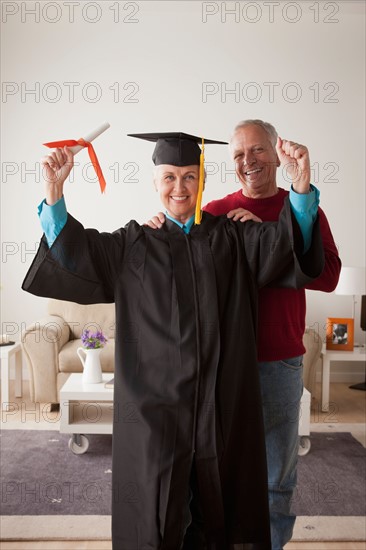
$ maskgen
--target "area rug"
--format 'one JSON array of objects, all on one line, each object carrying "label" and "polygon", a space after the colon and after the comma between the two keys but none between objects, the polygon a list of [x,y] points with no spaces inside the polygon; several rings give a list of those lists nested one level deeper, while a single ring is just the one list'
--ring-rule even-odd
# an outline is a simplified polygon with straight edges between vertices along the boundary
[{"label": "area rug", "polygon": [[293,498],[292,505],[293,512],[299,516],[366,516],[366,449],[348,433],[311,433],[311,450],[305,457],[299,457],[298,466],[298,484]]},{"label": "area rug", "polygon": [[[88,452],[82,455],[74,455],[68,448],[68,435],[53,431],[19,430],[4,430],[1,434],[1,536],[2,540],[45,539],[110,539],[111,463],[111,435],[91,435]],[[307,456],[299,458],[298,487],[292,503],[293,509],[298,516],[293,540],[364,540],[366,503],[365,492],[365,448],[348,433],[311,433],[311,449]]]}]

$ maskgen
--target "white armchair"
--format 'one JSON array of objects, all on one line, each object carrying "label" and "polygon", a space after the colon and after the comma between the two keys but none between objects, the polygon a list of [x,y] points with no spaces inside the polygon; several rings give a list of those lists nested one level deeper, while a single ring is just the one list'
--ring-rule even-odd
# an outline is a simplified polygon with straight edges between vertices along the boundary
[{"label": "white armchair", "polygon": [[82,364],[76,353],[77,348],[81,345],[81,335],[84,329],[102,330],[108,340],[107,345],[102,350],[100,357],[103,372],[114,372],[114,339],[115,319],[114,304],[82,305],[70,302],[57,300],[50,300],[48,304],[48,311],[49,315],[27,327],[22,336],[23,351],[29,368],[30,382],[30,397],[33,402],[50,403],[59,403],[59,390],[72,372],[82,372]]}]

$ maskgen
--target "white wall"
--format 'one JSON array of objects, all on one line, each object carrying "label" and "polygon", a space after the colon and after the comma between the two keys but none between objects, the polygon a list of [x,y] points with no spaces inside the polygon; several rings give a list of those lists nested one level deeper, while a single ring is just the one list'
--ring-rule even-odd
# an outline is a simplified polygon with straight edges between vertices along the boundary
[{"label": "white wall", "polygon": [[[110,231],[134,218],[143,222],[160,208],[151,183],[151,144],[125,137],[129,132],[184,131],[216,139],[227,139],[234,125],[243,118],[260,118],[273,122],[282,137],[305,143],[310,149],[315,181],[321,191],[321,201],[330,222],[344,265],[365,266],[364,79],[365,56],[364,3],[348,1],[328,2],[107,2],[86,2],[82,0],[72,5],[67,2],[2,2],[2,147],[1,228],[2,232],[1,295],[2,332],[10,332],[18,340],[21,327],[43,315],[47,301],[23,292],[20,287],[41,235],[35,208],[43,196],[38,159],[46,152],[41,143],[54,139],[77,138],[104,120],[108,120],[113,127],[96,142],[96,149],[107,180],[107,193],[101,197],[97,183],[84,181],[83,176],[89,160],[85,151],[79,154],[73,182],[68,184],[66,194],[69,211],[87,225]],[[225,195],[238,187],[232,174],[224,173],[233,167],[225,147],[207,146],[206,157],[210,171],[218,172],[209,177],[205,201]],[[351,316],[351,298],[313,292],[308,294],[308,323],[322,328],[327,317]],[[362,340],[358,317],[356,321],[356,340]]]}]

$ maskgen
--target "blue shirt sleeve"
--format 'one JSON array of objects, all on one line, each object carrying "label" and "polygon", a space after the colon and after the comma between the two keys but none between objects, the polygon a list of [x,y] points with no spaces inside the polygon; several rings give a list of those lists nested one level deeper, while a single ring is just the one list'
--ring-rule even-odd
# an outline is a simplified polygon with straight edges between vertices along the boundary
[{"label": "blue shirt sleeve", "polygon": [[291,185],[289,196],[291,208],[300,227],[303,236],[304,244],[304,253],[310,248],[312,236],[312,228],[317,216],[320,192],[315,186],[311,185],[311,191],[307,194],[300,194],[295,192]]},{"label": "blue shirt sleeve", "polygon": [[44,201],[38,206],[38,213],[43,230],[49,247],[51,247],[53,243],[62,230],[67,220],[67,211],[64,196],[51,206]]}]

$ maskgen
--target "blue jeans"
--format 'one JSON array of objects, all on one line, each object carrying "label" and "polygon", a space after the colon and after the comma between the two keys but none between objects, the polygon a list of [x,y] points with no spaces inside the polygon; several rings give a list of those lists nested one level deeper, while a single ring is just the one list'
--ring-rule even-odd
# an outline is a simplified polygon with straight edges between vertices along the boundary
[{"label": "blue jeans", "polygon": [[303,390],[302,371],[302,355],[280,361],[266,362],[259,363],[259,368],[263,407],[266,445],[269,491],[269,500],[272,550],[282,550],[284,545],[291,539],[294,525],[296,518],[290,511],[291,501],[296,484],[296,471],[299,441],[298,430],[300,403]]}]

